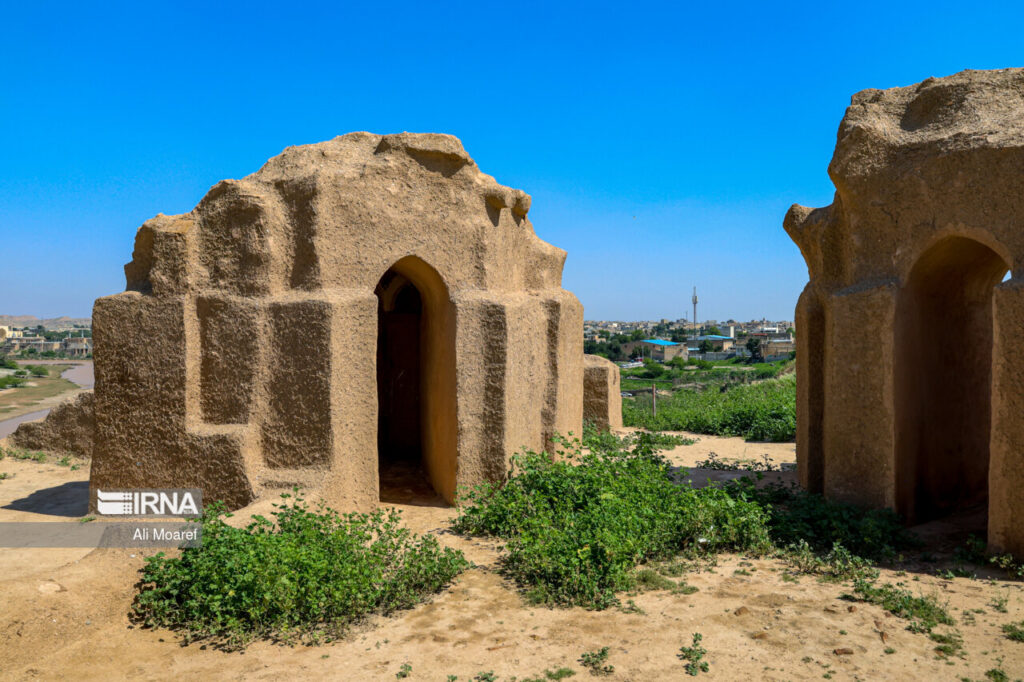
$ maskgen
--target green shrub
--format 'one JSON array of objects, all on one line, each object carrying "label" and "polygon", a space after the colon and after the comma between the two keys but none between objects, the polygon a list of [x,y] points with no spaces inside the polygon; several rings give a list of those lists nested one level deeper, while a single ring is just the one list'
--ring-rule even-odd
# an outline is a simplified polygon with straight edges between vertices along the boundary
[{"label": "green shrub", "polygon": [[586,421],[583,425],[583,435],[582,442],[583,446],[592,452],[613,452],[627,450],[640,446],[650,450],[651,455],[657,450],[668,449],[683,445],[693,445],[697,440],[672,434],[656,432],[636,432],[621,437],[608,430],[600,430],[592,422]]},{"label": "green shrub", "polygon": [[857,556],[875,560],[893,559],[899,550],[917,546],[920,541],[902,525],[899,515],[887,509],[867,509],[854,505],[826,499],[821,494],[809,493],[794,485],[771,484],[759,486],[750,477],[726,484],[726,490],[733,490],[762,505],[769,511],[769,530],[773,541],[780,547],[788,547],[804,542],[817,553],[834,552],[837,545]]},{"label": "green shrub", "polygon": [[702,633],[693,633],[691,647],[684,646],[680,648],[680,653],[676,656],[685,662],[685,669],[688,675],[692,676],[696,676],[701,672],[709,672],[709,662],[702,660],[708,651],[701,645],[702,637]]},{"label": "green shrub", "polygon": [[1018,560],[1011,554],[1005,554],[990,557],[989,562],[994,565],[1004,570],[1011,578],[1018,579],[1024,579],[1024,562]]},{"label": "green shrub", "polygon": [[816,555],[806,540],[801,540],[785,550],[784,555],[796,572],[819,575],[824,582],[840,582],[848,580],[876,580],[880,572],[866,560],[851,553],[837,542],[828,553],[823,556]]},{"label": "green shrub", "polygon": [[1008,639],[1017,642],[1024,642],[1024,620],[1019,623],[1011,623],[1002,625],[1002,630]]},{"label": "green shrub", "polygon": [[257,515],[244,529],[226,525],[223,504],[212,504],[202,514],[202,547],[185,549],[177,559],[160,553],[148,558],[133,607],[134,619],[147,626],[183,629],[186,641],[209,637],[228,649],[240,646],[255,638],[322,640],[338,637],[348,625],[371,613],[385,614],[414,605],[441,589],[469,565],[459,551],[440,547],[434,536],[418,537],[401,525],[399,512],[379,510],[371,514],[340,514],[321,505],[313,512],[300,496],[283,495],[287,502],[275,506],[273,522]]},{"label": "green shrub", "polygon": [[525,589],[532,602],[605,608],[616,602],[615,592],[635,587],[635,567],[642,562],[671,557],[681,552],[704,553],[725,550],[766,551],[769,547],[765,510],[747,500],[742,492],[735,495],[718,488],[697,489],[674,483],[668,467],[647,438],[640,437],[629,451],[612,449],[581,454],[579,441],[558,440],[564,448],[559,458],[543,453],[526,452],[515,457],[510,478],[504,485],[484,484],[467,491],[454,527],[458,532],[505,538],[507,552],[502,559],[503,571]]},{"label": "green shrub", "polygon": [[651,379],[657,378],[666,373],[666,367],[654,361],[646,361],[644,364],[644,370],[637,375],[641,377]]},{"label": "green shrub", "polygon": [[0,376],[0,389],[9,388],[15,388],[23,386],[25,383],[25,378],[20,376]]},{"label": "green shrub", "polygon": [[653,430],[681,430],[723,436],[741,436],[747,439],[780,442],[795,439],[796,417],[795,401],[796,393],[795,375],[787,375],[754,384],[736,385],[724,393],[713,390],[696,391],[686,389],[677,391],[670,398],[659,398],[657,416],[653,415],[648,401],[629,401],[623,404],[624,425],[641,427]]},{"label": "green shrub", "polygon": [[614,666],[604,664],[608,658],[610,648],[606,646],[599,650],[592,652],[584,652],[578,660],[581,665],[589,670],[592,676],[607,676],[614,673]]},{"label": "green shrub", "polygon": [[954,625],[955,621],[934,596],[915,596],[907,590],[891,584],[884,584],[877,586],[866,580],[857,580],[854,584],[854,594],[842,595],[846,600],[863,601],[878,605],[887,611],[901,618],[912,620],[908,629],[914,632],[929,632],[938,625]]}]

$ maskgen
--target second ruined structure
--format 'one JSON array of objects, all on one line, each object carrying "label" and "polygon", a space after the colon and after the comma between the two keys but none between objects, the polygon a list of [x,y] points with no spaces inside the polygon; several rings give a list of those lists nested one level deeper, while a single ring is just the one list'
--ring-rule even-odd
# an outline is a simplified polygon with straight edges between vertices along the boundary
[{"label": "second ruined structure", "polygon": [[583,409],[584,419],[591,422],[600,430],[619,429],[623,428],[620,368],[616,364],[602,357],[594,355],[584,355],[584,378]]},{"label": "second ruined structure", "polygon": [[784,223],[805,257],[811,278],[797,306],[798,464],[802,484],[829,497],[896,510],[913,523],[973,510],[985,519],[990,547],[1024,555],[1024,388],[1024,284],[1018,270],[1024,259],[1024,70],[970,71],[901,88],[856,93],[842,122],[829,173],[837,189],[833,205],[818,210],[794,205]]}]

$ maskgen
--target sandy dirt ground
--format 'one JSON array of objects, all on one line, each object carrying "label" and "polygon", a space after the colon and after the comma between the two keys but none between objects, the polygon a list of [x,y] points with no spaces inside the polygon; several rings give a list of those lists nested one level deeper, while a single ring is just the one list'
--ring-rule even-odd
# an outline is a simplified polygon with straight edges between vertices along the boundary
[{"label": "sandy dirt ground", "polygon": [[[688,595],[659,590],[629,596],[638,611],[537,608],[525,605],[514,587],[498,574],[499,543],[461,538],[445,530],[454,512],[419,496],[410,488],[394,497],[408,525],[418,532],[436,532],[443,543],[463,550],[476,565],[428,603],[387,618],[374,618],[357,628],[343,641],[317,647],[289,647],[259,641],[240,653],[226,653],[197,644],[182,646],[173,632],[134,628],[127,617],[143,558],[138,549],[0,549],[0,680],[330,679],[363,681],[394,680],[404,663],[412,666],[408,680],[472,680],[477,673],[493,671],[499,681],[535,676],[565,666],[577,672],[573,679],[592,679],[578,661],[580,654],[607,646],[614,672],[604,680],[689,680],[676,653],[700,631],[711,670],[700,677],[724,680],[934,680],[985,679],[984,671],[1000,666],[1012,679],[1024,677],[1024,645],[1004,638],[1001,625],[1024,620],[1024,589],[993,571],[978,579],[942,579],[933,574],[943,563],[906,564],[904,575],[883,569],[883,581],[903,581],[912,591],[937,595],[948,604],[964,637],[965,657],[942,660],[926,636],[906,631],[906,623],[875,606],[838,599],[849,588],[801,576],[796,583],[783,579],[783,562],[726,555],[713,568],[684,576],[699,591]],[[14,476],[0,482],[0,521],[76,522],[86,512],[87,464],[80,469],[9,459],[0,460],[0,471]],[[736,439],[701,438],[699,444],[675,450],[670,456],[680,466],[706,457],[706,452],[756,458],[765,450],[779,463],[792,445],[746,444]],[[262,502],[253,511],[265,512],[270,502]],[[995,608],[1005,597],[1005,613]]]}]

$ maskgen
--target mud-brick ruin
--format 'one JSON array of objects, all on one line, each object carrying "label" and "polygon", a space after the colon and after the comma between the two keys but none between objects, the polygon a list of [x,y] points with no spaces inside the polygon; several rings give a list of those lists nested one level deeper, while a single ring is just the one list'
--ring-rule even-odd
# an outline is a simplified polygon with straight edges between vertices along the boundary
[{"label": "mud-brick ruin", "polygon": [[93,315],[95,358],[95,429],[90,488],[201,487],[205,497],[239,508],[265,493],[300,484],[342,510],[368,508],[378,501],[381,476],[404,463],[420,464],[435,492],[451,503],[458,487],[503,477],[511,454],[523,447],[544,448],[555,432],[580,432],[583,408],[582,306],[560,285],[565,252],[537,238],[527,217],[531,197],[482,173],[454,136],[352,133],[321,144],[289,148],[250,177],[218,183],[190,214],[152,218],[139,229],[124,293],[96,300]]},{"label": "mud-brick ruin", "polygon": [[833,498],[896,510],[912,522],[928,521],[955,511],[987,510],[988,541],[993,548],[1024,554],[1024,289],[1019,269],[1024,261],[1024,69],[964,73],[901,88],[856,93],[844,117],[829,172],[837,191],[832,205],[821,209],[792,206],[784,224],[805,257],[811,278],[797,306],[798,466],[802,485]]}]

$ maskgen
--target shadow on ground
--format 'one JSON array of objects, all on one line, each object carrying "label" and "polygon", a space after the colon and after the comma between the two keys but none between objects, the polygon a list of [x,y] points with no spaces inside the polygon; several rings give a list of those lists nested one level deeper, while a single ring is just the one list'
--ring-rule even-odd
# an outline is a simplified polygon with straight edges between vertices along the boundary
[{"label": "shadow on ground", "polygon": [[14,500],[2,508],[11,510],[55,516],[62,516],[79,518],[88,514],[89,488],[88,481],[73,481],[57,486],[38,490],[25,497]]}]

